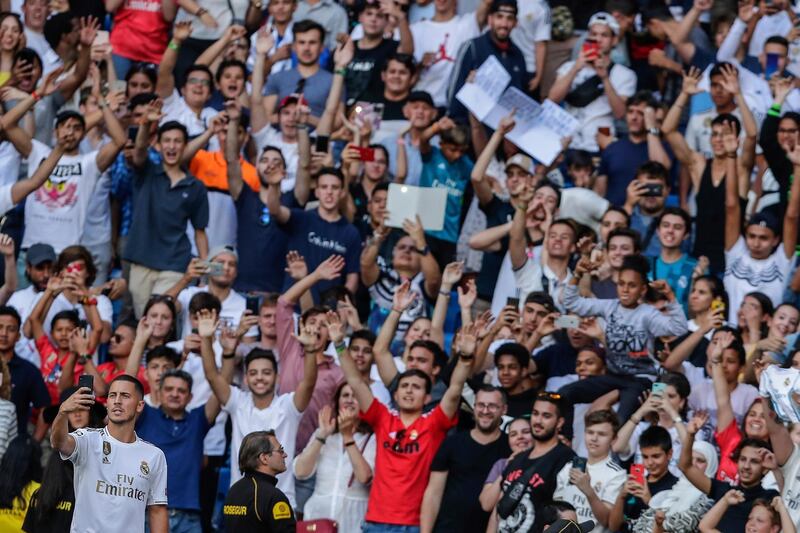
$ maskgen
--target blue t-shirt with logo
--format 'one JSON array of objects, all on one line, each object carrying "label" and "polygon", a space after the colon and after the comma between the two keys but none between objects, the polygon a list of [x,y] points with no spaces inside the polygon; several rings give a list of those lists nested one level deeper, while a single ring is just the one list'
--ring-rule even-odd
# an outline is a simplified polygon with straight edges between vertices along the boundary
[{"label": "blue t-shirt with logo", "polygon": [[697,260],[684,253],[679,260],[672,263],[667,263],[662,260],[660,256],[652,260],[651,271],[650,273],[653,280],[660,279],[667,281],[674,293],[677,301],[682,305],[685,313],[688,313],[688,296],[691,288],[692,276],[694,270],[697,264]]},{"label": "blue t-shirt with logo", "polygon": [[[340,277],[334,280],[318,282],[312,289],[315,301],[319,301],[319,295],[330,288],[344,285],[347,274],[360,272],[361,239],[355,226],[341,216],[337,222],[329,222],[322,219],[317,209],[311,210],[291,209],[291,216],[288,222],[284,227],[289,233],[288,250],[295,250],[305,258],[309,272],[313,272],[323,261],[333,255],[341,255],[345,260],[345,266]],[[284,290],[288,289],[295,281],[287,274],[284,279]]]},{"label": "blue t-shirt with logo", "polygon": [[431,231],[425,232],[431,236],[446,241],[455,243],[458,239],[464,193],[469,183],[473,164],[469,157],[463,156],[451,163],[446,159],[438,147],[432,146],[430,153],[422,155],[423,166],[419,186],[424,187],[435,187],[446,188],[448,191],[443,230],[437,231]]}]

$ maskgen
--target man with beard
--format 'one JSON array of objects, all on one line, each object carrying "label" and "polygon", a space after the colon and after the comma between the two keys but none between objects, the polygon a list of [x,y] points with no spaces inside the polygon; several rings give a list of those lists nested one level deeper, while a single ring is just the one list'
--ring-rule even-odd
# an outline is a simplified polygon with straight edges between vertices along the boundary
[{"label": "man with beard", "polygon": [[167,463],[163,452],[153,445],[140,439],[135,432],[136,419],[145,408],[143,387],[137,379],[123,374],[112,381],[108,395],[108,425],[101,429],[80,429],[68,434],[68,418],[71,413],[90,409],[95,400],[89,388],[81,388],[61,404],[52,428],[51,443],[53,450],[59,452],[62,459],[71,461],[74,466],[75,509],[71,531],[109,531],[124,527],[126,531],[141,533],[145,531],[145,511],[147,512],[149,529],[152,533],[166,533],[168,529],[167,490]]},{"label": "man with beard", "polygon": [[447,438],[439,449],[431,465],[431,473],[423,498],[421,516],[421,533],[436,531],[484,532],[490,515],[481,509],[478,498],[487,475],[497,460],[508,456],[511,452],[506,435],[499,429],[506,411],[506,396],[502,389],[489,385],[483,385],[476,391],[475,404],[475,427],[469,431],[456,433]]},{"label": "man with beard", "polygon": [[[383,140],[382,143],[389,153],[389,170],[392,175],[397,175],[398,165],[398,144],[402,142],[406,152],[407,168],[405,184],[419,186],[423,166],[422,155],[419,148],[423,132],[429,128],[437,116],[437,111],[431,94],[427,92],[414,90],[409,94],[402,109],[403,114],[410,126],[407,132],[401,136],[394,136]],[[431,144],[438,144],[438,136],[431,139]]]},{"label": "man with beard", "polygon": [[657,237],[657,228],[659,217],[663,213],[670,190],[668,170],[662,164],[654,161],[644,163],[637,170],[635,179],[628,186],[626,192],[626,199],[623,207],[631,218],[630,227],[638,232],[642,237],[642,255],[649,257],[658,257],[661,249],[660,241]]},{"label": "man with beard", "polygon": [[661,140],[659,127],[656,117],[656,102],[650,92],[640,91],[631,97],[626,104],[625,120],[627,127],[627,135],[612,142],[600,152],[600,164],[597,177],[593,188],[600,195],[605,197],[613,205],[622,205],[625,200],[625,189],[634,178],[637,168],[649,161],[659,162],[668,169],[671,167],[671,161]]},{"label": "man with beard", "polygon": [[551,500],[556,487],[558,473],[575,455],[571,449],[559,441],[558,435],[564,423],[560,402],[560,395],[548,392],[541,392],[532,406],[531,425],[534,447],[527,453],[522,453],[510,461],[503,474],[502,489],[502,496],[492,516],[492,521],[496,521],[499,533],[539,533],[543,530],[542,510]]},{"label": "man with beard", "polygon": [[511,32],[517,24],[518,5],[516,0],[493,0],[488,15],[488,31],[469,41],[461,47],[455,61],[454,74],[448,88],[449,114],[456,119],[466,120],[468,111],[454,96],[464,84],[470,72],[479,68],[489,56],[494,56],[511,76],[510,86],[526,92],[529,81],[529,76],[526,70],[525,58],[522,52],[510,39]]}]

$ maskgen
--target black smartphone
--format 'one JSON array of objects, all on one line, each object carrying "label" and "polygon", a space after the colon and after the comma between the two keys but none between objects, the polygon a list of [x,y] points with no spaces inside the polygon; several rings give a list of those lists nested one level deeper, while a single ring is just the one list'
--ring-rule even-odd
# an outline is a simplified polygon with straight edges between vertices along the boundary
[{"label": "black smartphone", "polygon": [[577,456],[572,459],[572,467],[582,472],[586,472],[587,463],[587,459],[582,457]]},{"label": "black smartphone", "polygon": [[316,137],[315,148],[315,152],[327,153],[329,145],[329,136],[320,135]]},{"label": "black smartphone", "polygon": [[81,388],[85,387],[92,391],[93,391],[93,383],[94,377],[88,374],[84,374],[79,377],[78,383],[78,387]]},{"label": "black smartphone", "polygon": [[520,299],[515,297],[508,297],[507,299],[506,306],[510,306],[516,308],[514,309],[518,309],[519,305]]},{"label": "black smartphone", "polygon": [[657,183],[645,183],[645,191],[643,196],[652,197],[659,197],[663,195],[663,184]]},{"label": "black smartphone", "polygon": [[128,139],[133,142],[135,143],[138,133],[139,127],[137,126],[130,126],[128,129]]},{"label": "black smartphone", "polygon": [[260,303],[258,295],[248,294],[246,297],[246,310],[251,311],[252,315],[257,316],[259,312]]}]

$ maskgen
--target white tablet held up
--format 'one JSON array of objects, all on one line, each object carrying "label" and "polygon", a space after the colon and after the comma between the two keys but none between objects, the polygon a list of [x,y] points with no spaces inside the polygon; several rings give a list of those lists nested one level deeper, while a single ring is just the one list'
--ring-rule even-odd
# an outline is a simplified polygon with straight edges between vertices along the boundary
[{"label": "white tablet held up", "polygon": [[387,203],[387,210],[390,216],[385,226],[390,227],[401,228],[405,219],[414,220],[417,215],[419,216],[423,227],[426,231],[439,231],[443,229],[445,212],[447,200],[447,189],[445,188],[411,186],[391,183],[389,187]]}]

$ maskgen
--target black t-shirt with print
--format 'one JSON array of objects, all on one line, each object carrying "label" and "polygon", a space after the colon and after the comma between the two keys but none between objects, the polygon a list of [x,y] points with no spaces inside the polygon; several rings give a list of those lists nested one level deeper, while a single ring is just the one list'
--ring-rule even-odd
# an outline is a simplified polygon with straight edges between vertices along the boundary
[{"label": "black t-shirt with print", "polygon": [[360,96],[370,89],[378,86],[381,80],[380,73],[387,58],[397,50],[398,42],[391,39],[384,39],[377,47],[370,49],[361,49],[356,42],[354,57],[348,66],[345,78],[346,102],[348,106],[360,100]]},{"label": "black t-shirt with print", "polygon": [[753,502],[757,499],[763,499],[770,503],[774,497],[780,494],[772,489],[766,489],[759,483],[753,487],[747,488],[741,486],[733,487],[729,484],[712,478],[710,492],[708,496],[716,502],[723,498],[727,492],[733,489],[740,490],[744,495],[745,499],[742,503],[732,506],[730,505],[715,529],[727,533],[744,533],[747,520],[752,507]]},{"label": "black t-shirt with print", "polygon": [[[626,521],[630,520],[634,520],[640,516],[648,507],[641,499],[629,495],[626,499],[623,510]],[[668,471],[662,478],[654,482],[648,482],[648,487],[652,497],[662,491],[669,490],[678,482],[678,478]],[[626,525],[623,530],[629,531]]]}]

